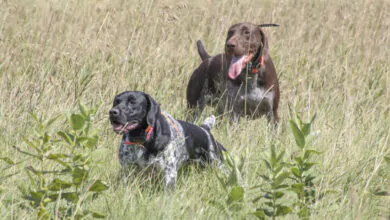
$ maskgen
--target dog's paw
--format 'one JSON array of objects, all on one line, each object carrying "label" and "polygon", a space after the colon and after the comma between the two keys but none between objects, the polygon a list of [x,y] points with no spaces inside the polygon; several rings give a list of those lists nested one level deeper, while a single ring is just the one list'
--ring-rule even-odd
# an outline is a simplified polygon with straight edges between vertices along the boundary
[{"label": "dog's paw", "polygon": [[207,117],[203,122],[201,126],[202,127],[208,130],[211,130],[215,124],[216,118],[214,115],[210,115],[212,116]]}]

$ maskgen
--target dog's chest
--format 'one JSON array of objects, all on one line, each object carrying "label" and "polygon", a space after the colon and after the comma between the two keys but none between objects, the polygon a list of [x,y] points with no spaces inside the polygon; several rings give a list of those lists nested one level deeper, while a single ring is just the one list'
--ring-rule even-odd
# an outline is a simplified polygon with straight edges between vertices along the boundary
[{"label": "dog's chest", "polygon": [[177,121],[172,118],[173,117],[166,113],[165,114],[170,123],[170,141],[164,149],[156,155],[148,154],[147,149],[141,145],[133,144],[124,144],[131,139],[127,134],[124,135],[120,146],[119,153],[119,159],[122,167],[125,167],[129,165],[137,165],[142,168],[150,166],[154,166],[160,168],[164,168],[167,166],[172,166],[172,164],[178,165],[185,161],[189,160],[189,155],[187,150],[185,146],[185,142],[184,133],[183,129]]},{"label": "dog's chest", "polygon": [[272,106],[272,102],[274,98],[274,91],[251,83],[249,80],[247,84],[243,83],[240,85],[236,85],[230,82],[228,83],[229,91],[229,95],[232,99],[234,103],[235,109],[243,109],[245,108],[250,111],[247,112],[253,114],[255,113],[258,114],[262,114],[266,111]]},{"label": "dog's chest", "polygon": [[134,164],[139,166],[142,167],[147,167],[146,149],[143,147],[139,145],[133,144],[124,144],[124,141],[122,141],[121,145],[120,145],[118,157],[122,167],[125,167],[130,164]]}]

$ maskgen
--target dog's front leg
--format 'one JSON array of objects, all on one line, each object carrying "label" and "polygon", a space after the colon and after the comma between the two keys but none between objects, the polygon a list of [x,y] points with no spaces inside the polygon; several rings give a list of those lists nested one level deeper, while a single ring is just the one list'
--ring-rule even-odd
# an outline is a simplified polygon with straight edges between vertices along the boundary
[{"label": "dog's front leg", "polygon": [[177,144],[179,144],[175,141],[172,141],[172,142],[168,144],[163,154],[163,160],[161,166],[163,169],[164,176],[165,180],[165,191],[169,191],[172,192],[174,191],[176,182],[178,169],[180,168],[181,162],[181,158],[177,158],[178,152],[176,152],[177,150]]},{"label": "dog's front leg", "polygon": [[169,192],[173,192],[174,191],[177,177],[177,171],[174,165],[172,164],[166,164],[166,166],[164,169],[165,187],[165,191]]}]

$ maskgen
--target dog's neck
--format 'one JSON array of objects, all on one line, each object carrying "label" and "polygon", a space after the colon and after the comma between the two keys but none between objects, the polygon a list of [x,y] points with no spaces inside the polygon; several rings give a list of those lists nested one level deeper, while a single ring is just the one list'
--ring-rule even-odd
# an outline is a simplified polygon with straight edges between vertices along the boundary
[{"label": "dog's neck", "polygon": [[135,144],[140,145],[144,145],[146,141],[148,141],[150,138],[153,131],[153,127],[152,127],[145,122],[138,128],[134,130],[129,132],[126,134],[128,139],[128,141],[122,142],[127,145]]}]

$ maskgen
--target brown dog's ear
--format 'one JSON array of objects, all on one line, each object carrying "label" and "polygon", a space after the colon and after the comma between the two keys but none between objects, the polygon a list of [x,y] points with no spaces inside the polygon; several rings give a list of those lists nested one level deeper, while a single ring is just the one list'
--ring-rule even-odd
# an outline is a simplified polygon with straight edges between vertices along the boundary
[{"label": "brown dog's ear", "polygon": [[152,127],[154,127],[154,125],[157,119],[159,114],[160,114],[160,107],[158,103],[149,95],[145,93],[144,94],[144,95],[147,101],[147,113],[146,120],[148,125]]},{"label": "brown dog's ear", "polygon": [[263,56],[264,56],[265,50],[268,46],[267,45],[267,40],[265,35],[263,31],[260,27],[262,25],[258,25],[258,30],[260,33],[260,38],[261,38],[259,47],[258,47],[257,51],[253,57],[252,60],[253,63],[260,63]]},{"label": "brown dog's ear", "polygon": [[265,35],[262,29],[260,28],[261,39],[261,43],[260,48],[261,46],[260,56],[261,56],[265,55],[262,53],[264,53],[264,49],[267,45],[267,40]]}]

